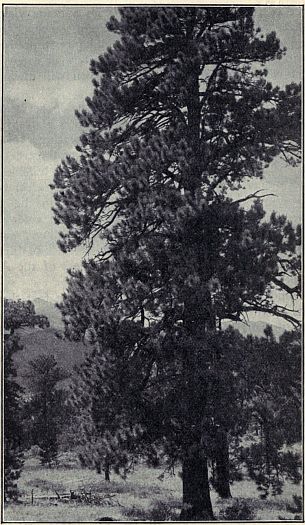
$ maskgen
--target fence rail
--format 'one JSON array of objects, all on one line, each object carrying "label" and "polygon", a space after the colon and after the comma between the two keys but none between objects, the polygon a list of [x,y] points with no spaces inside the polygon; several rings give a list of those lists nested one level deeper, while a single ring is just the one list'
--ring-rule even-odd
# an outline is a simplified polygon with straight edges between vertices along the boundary
[{"label": "fence rail", "polygon": [[55,494],[35,495],[34,490],[32,488],[29,498],[32,504],[34,504],[34,501],[46,501],[69,502],[78,502],[90,504],[98,504],[102,506],[112,506],[121,505],[116,498],[117,494],[115,493],[96,493],[81,491],[80,492],[71,490],[68,492],[61,493],[54,490]]}]

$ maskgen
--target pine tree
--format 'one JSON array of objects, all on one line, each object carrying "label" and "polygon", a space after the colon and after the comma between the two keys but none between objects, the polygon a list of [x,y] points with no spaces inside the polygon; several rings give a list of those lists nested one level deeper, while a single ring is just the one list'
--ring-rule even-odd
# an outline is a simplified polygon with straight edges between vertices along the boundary
[{"label": "pine tree", "polygon": [[5,329],[13,333],[19,328],[26,326],[32,326],[30,327],[38,326],[42,328],[49,326],[49,322],[46,316],[36,314],[34,304],[30,301],[24,301],[20,299],[16,301],[12,300],[4,299],[4,319]]},{"label": "pine tree", "polygon": [[[215,360],[211,372],[214,376],[211,382],[212,387],[211,396],[213,401],[210,406],[210,419],[213,423],[210,433],[211,449],[210,455],[216,464],[213,470],[213,485],[221,496],[225,497],[228,490],[227,480],[218,469],[218,431],[226,430],[229,443],[223,443],[221,454],[228,454],[228,444],[231,451],[231,459],[238,469],[246,465],[251,478],[255,480],[261,493],[261,497],[280,493],[286,477],[296,483],[300,480],[300,458],[290,450],[289,446],[301,441],[301,356],[300,335],[298,331],[285,332],[280,338],[279,343],[275,340],[271,327],[267,325],[264,337],[244,337],[231,327],[217,334],[209,344],[214,347]],[[225,461],[220,462],[221,467],[228,466],[228,456]]]},{"label": "pine tree", "polygon": [[32,417],[32,442],[40,447],[40,460],[43,465],[47,465],[50,469],[54,465],[58,452],[58,437],[61,425],[65,417],[65,394],[64,390],[58,387],[58,383],[67,377],[66,373],[59,367],[53,355],[41,355],[34,360],[29,362],[29,376],[31,377],[32,395],[30,406]]},{"label": "pine tree", "polygon": [[88,329],[85,334],[87,343],[93,345],[84,362],[78,368],[74,376],[71,388],[71,403],[74,414],[75,442],[79,455],[82,464],[90,468],[95,468],[98,473],[104,470],[106,482],[110,480],[110,468],[125,476],[131,464],[135,462],[141,449],[140,442],[142,435],[140,419],[137,415],[139,408],[138,394],[143,375],[143,362],[140,367],[135,367],[131,357],[135,343],[143,339],[143,331],[138,325],[131,322],[126,322],[119,326],[115,325],[106,327],[99,326],[101,344],[97,342],[97,335],[94,328]]},{"label": "pine tree", "polygon": [[[269,312],[298,324],[290,312],[274,303],[271,293],[273,288],[284,289],[292,294],[298,293],[298,283],[287,284],[283,275],[289,273],[296,281],[300,268],[296,250],[300,235],[285,218],[272,215],[269,222],[263,222],[264,214],[260,200],[247,212],[241,208],[242,202],[258,195],[251,195],[239,202],[227,196],[229,191],[239,188],[247,177],[262,177],[263,169],[279,154],[292,164],[299,160],[300,87],[293,83],[284,89],[275,88],[266,80],[267,70],[254,70],[255,64],[282,57],[283,52],[274,32],[262,39],[253,25],[253,7],[131,7],[120,9],[121,20],[111,19],[107,27],[120,36],[120,41],[90,65],[94,76],[94,96],[87,99],[88,110],[78,113],[80,123],[89,129],[81,136],[80,161],[69,157],[58,167],[54,176],[55,202],[55,222],[64,224],[68,231],[61,234],[60,247],[65,252],[84,242],[97,254],[85,268],[86,276],[91,275],[103,292],[100,303],[83,312],[89,327],[101,317],[106,324],[113,320],[140,319],[156,333],[160,351],[156,352],[155,363],[163,382],[158,395],[154,392],[155,406],[166,396],[166,415],[170,406],[179,427],[180,444],[174,437],[171,425],[161,426],[167,437],[168,446],[175,449],[183,464],[183,519],[203,519],[212,517],[207,468],[207,447],[203,438],[209,394],[207,386],[211,354],[208,347],[208,335],[225,318],[237,320],[247,311]],[[77,331],[78,308],[74,304],[75,293],[82,295],[83,278],[77,275],[76,283],[64,298],[63,311],[67,324]],[[176,365],[178,378],[175,383],[166,383],[166,371],[172,372]],[[162,355],[164,348],[171,348],[171,359]],[[179,384],[179,407],[173,400]]]},{"label": "pine tree", "polygon": [[37,324],[42,327],[48,325],[47,317],[36,315],[33,302],[20,300],[16,301],[4,299],[4,328],[5,332],[4,343],[4,454],[4,495],[5,501],[16,500],[18,497],[17,481],[20,476],[24,461],[23,455],[25,444],[21,405],[23,390],[16,379],[17,373],[14,361],[14,353],[23,349],[18,336],[16,330],[24,326],[34,326]]},{"label": "pine tree", "polygon": [[20,403],[22,393],[22,389],[16,381],[16,371],[13,360],[14,353],[22,349],[17,336],[13,335],[5,338],[4,345],[4,497],[5,501],[17,500],[18,496],[17,481],[20,476],[24,461],[23,454],[24,449]]},{"label": "pine tree", "polygon": [[245,461],[250,475],[256,482],[262,498],[266,498],[270,493],[274,495],[281,493],[285,479],[290,479],[295,483],[300,482],[301,459],[298,454],[291,451],[288,446],[301,441],[301,335],[299,331],[285,332],[278,342],[274,338],[271,327],[267,327],[265,331],[265,337],[252,339],[248,338],[247,344],[250,351],[248,362],[249,372],[252,381],[253,389],[249,401],[250,415],[249,426],[257,428],[259,437],[244,453]]}]

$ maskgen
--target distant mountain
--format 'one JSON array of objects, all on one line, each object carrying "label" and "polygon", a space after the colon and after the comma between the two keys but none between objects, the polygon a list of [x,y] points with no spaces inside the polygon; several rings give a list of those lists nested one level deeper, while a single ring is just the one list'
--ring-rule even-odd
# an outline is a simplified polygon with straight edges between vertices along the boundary
[{"label": "distant mountain", "polygon": [[63,328],[63,323],[61,318],[61,314],[58,308],[52,303],[40,298],[37,298],[31,301],[34,303],[36,313],[41,315],[45,315],[48,319],[50,323],[50,326],[62,330]]}]

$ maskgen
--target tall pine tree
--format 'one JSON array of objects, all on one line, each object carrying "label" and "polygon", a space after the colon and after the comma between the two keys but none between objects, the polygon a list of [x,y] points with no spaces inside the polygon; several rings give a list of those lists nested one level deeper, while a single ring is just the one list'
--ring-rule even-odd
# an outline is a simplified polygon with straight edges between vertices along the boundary
[{"label": "tall pine tree", "polygon": [[[207,386],[211,355],[207,335],[214,332],[223,318],[239,319],[244,312],[253,311],[269,312],[296,323],[292,313],[274,303],[271,292],[274,287],[298,294],[299,261],[295,251],[300,237],[285,217],[272,216],[270,222],[263,222],[264,213],[259,200],[246,212],[240,206],[243,202],[230,199],[227,191],[237,189],[247,177],[262,177],[264,168],[278,155],[283,155],[288,162],[295,163],[299,157],[300,86],[293,84],[281,90],[266,81],[267,70],[255,70],[255,64],[282,57],[283,52],[274,32],[262,38],[253,23],[253,7],[129,7],[120,9],[120,20],[111,18],[108,28],[120,35],[120,41],[90,65],[94,76],[94,96],[87,99],[88,109],[78,113],[80,123],[89,129],[81,136],[80,161],[69,157],[56,170],[53,187],[55,194],[55,221],[65,225],[69,231],[61,234],[60,246],[65,252],[84,242],[97,253],[89,266],[99,277],[104,296],[100,302],[100,313],[106,324],[112,320],[139,319],[164,335],[160,348],[170,347],[174,355],[170,364],[177,363],[179,379],[172,391],[180,385],[180,406],[171,405],[181,424],[179,454],[183,467],[183,519],[203,519],[212,517],[207,468],[207,449],[204,434],[209,395]],[[68,294],[64,299],[63,312],[71,322],[77,315]],[[158,355],[160,373],[164,380],[166,366],[161,351]],[[90,327],[97,319],[94,304],[91,314],[84,312]],[[288,283],[283,279],[289,273],[296,282]]]}]

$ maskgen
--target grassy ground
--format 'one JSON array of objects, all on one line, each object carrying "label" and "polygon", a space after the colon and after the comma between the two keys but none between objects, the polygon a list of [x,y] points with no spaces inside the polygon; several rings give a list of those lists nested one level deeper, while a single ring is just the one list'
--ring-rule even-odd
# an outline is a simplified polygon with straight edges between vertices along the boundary
[{"label": "grassy ground", "polygon": [[[54,469],[47,469],[40,466],[37,458],[31,458],[27,460],[18,485],[21,492],[23,503],[6,505],[4,516],[4,522],[32,521],[45,522],[92,522],[97,521],[104,517],[109,517],[117,521],[155,521],[176,520],[179,515],[181,501],[182,485],[181,479],[178,473],[174,476],[166,475],[163,480],[159,479],[162,470],[148,468],[144,466],[139,467],[125,481],[114,474],[110,483],[105,482],[102,476],[88,469],[82,469],[76,466],[68,468],[67,464]],[[255,486],[252,482],[246,480],[233,484],[232,489],[233,498],[226,502],[217,498],[216,494],[212,491],[213,506],[216,518],[221,519],[226,507],[231,506],[237,501],[251,509],[256,521],[291,520],[295,519],[295,513],[287,511],[287,505],[292,505],[292,495],[301,493],[301,487],[289,484],[285,485],[283,494],[264,501],[259,499]],[[69,492],[70,490],[97,493],[102,494],[102,503],[98,505],[73,502],[64,503],[54,500],[39,500],[37,496],[56,496],[56,492]],[[34,503],[31,504],[31,490],[34,490]]]}]

